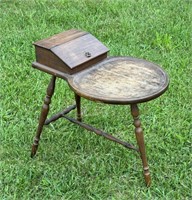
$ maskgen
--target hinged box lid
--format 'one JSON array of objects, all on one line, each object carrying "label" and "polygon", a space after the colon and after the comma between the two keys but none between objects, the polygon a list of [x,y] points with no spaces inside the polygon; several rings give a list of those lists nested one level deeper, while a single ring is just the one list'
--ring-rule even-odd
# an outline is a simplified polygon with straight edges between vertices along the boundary
[{"label": "hinged box lid", "polygon": [[52,36],[52,37],[35,42],[34,44],[36,48],[36,61],[41,64],[45,65],[50,68],[55,69],[67,73],[72,74],[76,72],[80,71],[100,61],[107,57],[107,52],[110,50],[105,46],[97,39],[89,33],[87,32],[76,30],[71,30]]}]

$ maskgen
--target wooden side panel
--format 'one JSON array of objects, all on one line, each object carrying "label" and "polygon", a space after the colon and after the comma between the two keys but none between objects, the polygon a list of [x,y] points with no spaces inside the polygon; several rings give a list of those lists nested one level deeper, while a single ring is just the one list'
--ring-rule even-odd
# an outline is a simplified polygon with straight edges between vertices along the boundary
[{"label": "wooden side panel", "polygon": [[[47,70],[50,71],[54,72],[55,69],[57,72],[66,73],[71,75],[90,67],[95,64],[103,60],[107,57],[107,54],[103,54],[92,60],[86,63],[79,65],[79,66],[72,69],[71,69],[63,62],[50,51],[47,50],[40,47],[36,47],[36,63],[38,63],[44,66],[46,66],[46,70],[41,69],[41,70],[47,72],[48,74]],[[54,73],[52,73],[50,74],[54,75]]]},{"label": "wooden side panel", "polygon": [[62,61],[50,51],[46,49],[36,46],[35,48],[36,52],[36,61],[41,64],[45,65],[49,67],[57,70],[62,72],[71,74],[71,71],[69,67],[65,65],[66,64]]}]

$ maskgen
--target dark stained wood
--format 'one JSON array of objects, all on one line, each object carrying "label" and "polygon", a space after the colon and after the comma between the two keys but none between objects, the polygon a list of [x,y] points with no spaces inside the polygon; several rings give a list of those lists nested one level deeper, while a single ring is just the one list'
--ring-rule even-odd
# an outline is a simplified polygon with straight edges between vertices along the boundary
[{"label": "dark stained wood", "polygon": [[41,47],[36,47],[36,61],[38,61],[34,63],[40,64],[46,66],[46,68],[50,69],[51,70],[57,70],[57,71],[69,74],[71,73],[71,71],[63,61],[61,60],[50,51]]},{"label": "dark stained wood", "polygon": [[71,105],[73,106],[70,106],[62,111],[54,115],[45,121],[44,125],[46,125],[50,124],[50,123],[55,121],[62,117],[63,115],[68,114],[68,113],[76,108],[76,105]]},{"label": "dark stained wood", "polygon": [[47,73],[63,79],[67,81],[69,77],[69,74],[59,71],[59,70],[48,67],[45,65],[41,64],[37,62],[33,62],[32,64],[32,68],[33,67]]},{"label": "dark stained wood", "polygon": [[35,42],[34,43],[35,46],[38,46],[43,48],[50,49],[59,45],[70,41],[82,36],[86,34],[88,34],[88,33],[83,31],[72,29],[67,31],[66,31],[52,36],[48,38]]},{"label": "dark stained wood", "polygon": [[[65,80],[67,80],[70,76],[71,72],[67,70],[63,68],[61,69],[58,67],[53,67],[55,68],[49,67],[45,64],[41,64],[37,62],[33,62],[32,64],[32,68],[33,67],[49,74],[56,76]],[[93,60],[92,60],[76,68],[74,68],[72,73],[78,73],[76,72],[81,71],[93,65],[98,62],[100,61],[96,59],[95,59]],[[100,55],[98,59],[104,60],[106,57],[106,55],[104,54],[102,55]],[[50,63],[52,63],[51,60]]]},{"label": "dark stained wood", "polygon": [[114,142],[118,143],[122,145],[126,148],[132,149],[133,150],[138,151],[138,149],[131,144],[130,144],[126,142],[122,141],[119,139],[101,130],[95,128],[89,125],[84,123],[72,118],[67,116],[68,115],[63,115],[63,117],[67,119],[71,122],[77,124],[82,127],[89,131],[96,133],[98,135],[102,136],[107,139]]},{"label": "dark stained wood", "polygon": [[[50,68],[50,71],[55,70],[65,73],[69,74],[73,74],[78,72],[95,64],[107,57],[107,53],[109,49],[93,36],[89,33],[83,31],[75,30],[70,30],[63,33],[58,34],[46,39],[41,40],[34,43],[35,47],[36,55],[36,63],[44,65],[48,68]],[[49,71],[44,71],[47,72]]]},{"label": "dark stained wood", "polygon": [[[43,126],[63,117],[74,123],[107,139],[120,144],[127,148],[135,150],[139,152],[142,160],[145,181],[147,186],[150,186],[151,180],[146,156],[143,132],[141,126],[141,122],[139,118],[139,110],[137,104],[151,100],[163,94],[169,86],[169,80],[167,75],[162,68],[155,64],[141,59],[126,57],[107,57],[108,50],[103,44],[90,34],[86,32],[77,30],[70,30],[39,41],[34,43],[36,51],[36,62],[33,62],[32,66],[44,72],[51,74],[52,78],[47,89],[47,94],[42,109],[38,127],[32,148],[31,157],[35,155],[37,150]],[[131,108],[131,113],[134,120],[135,132],[137,142],[139,149],[130,144],[119,139],[103,131],[81,122],[82,121],[81,110],[81,97],[83,97],[95,101],[112,104],[130,104]],[[49,110],[49,105],[51,102],[51,98],[54,92],[56,76],[57,77],[64,79],[75,93],[75,97],[76,105],[71,106],[46,120]],[[75,108],[77,108],[77,119],[74,119],[65,115]]]},{"label": "dark stained wood", "polygon": [[108,50],[104,45],[93,36],[91,34],[87,34],[66,43],[59,45],[51,49],[52,52],[60,58],[60,60],[63,60],[70,69],[77,67],[83,63],[88,62],[88,61],[98,57],[99,56],[106,53]]},{"label": "dark stained wood", "polygon": [[45,98],[44,100],[44,104],[42,108],[41,115],[39,120],[39,124],[37,129],[36,136],[34,139],[34,142],[32,146],[31,157],[33,157],[36,153],[38,146],[40,138],[43,128],[43,126],[47,117],[49,110],[49,105],[51,102],[51,98],[54,92],[55,87],[55,83],[56,77],[54,76],[53,75],[47,89],[47,93]]},{"label": "dark stained wood", "polygon": [[140,59],[128,57],[110,57],[90,68],[76,74],[72,76],[68,80],[69,84],[74,91],[79,95],[88,99],[101,102],[113,104],[129,104],[143,102],[153,99],[159,96],[167,89],[168,85],[168,77],[166,73],[158,66],[150,62]]},{"label": "dark stained wood", "polygon": [[140,155],[142,160],[143,165],[144,175],[145,181],[147,186],[150,186],[151,182],[150,173],[149,174],[149,169],[146,156],[144,140],[143,131],[141,127],[141,123],[139,117],[139,110],[137,104],[132,104],[131,107],[131,113],[133,117],[134,120],[135,132],[136,137],[138,146],[139,146]]},{"label": "dark stained wood", "polygon": [[75,93],[75,98],[77,109],[77,120],[81,122],[82,121],[81,112],[81,97]]}]

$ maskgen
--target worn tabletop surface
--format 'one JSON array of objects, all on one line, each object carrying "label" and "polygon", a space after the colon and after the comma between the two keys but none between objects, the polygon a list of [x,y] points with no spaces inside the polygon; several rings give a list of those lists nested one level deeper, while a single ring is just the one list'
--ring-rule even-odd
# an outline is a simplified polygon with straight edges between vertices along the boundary
[{"label": "worn tabletop surface", "polygon": [[78,73],[73,76],[68,80],[69,84],[74,91],[81,96],[92,100],[106,103],[119,104],[129,104],[143,102],[153,99],[159,96],[167,89],[168,85],[168,77],[166,73],[158,66],[150,62],[140,59],[128,57],[110,57],[90,68]]}]

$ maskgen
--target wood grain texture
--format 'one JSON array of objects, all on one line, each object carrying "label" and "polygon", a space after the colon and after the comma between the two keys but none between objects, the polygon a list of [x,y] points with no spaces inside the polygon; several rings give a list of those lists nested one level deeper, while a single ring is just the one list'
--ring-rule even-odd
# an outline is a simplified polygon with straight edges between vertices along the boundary
[{"label": "wood grain texture", "polygon": [[63,43],[65,43],[79,37],[89,33],[83,31],[72,29],[67,31],[66,31],[52,36],[48,38],[43,39],[36,42],[34,42],[35,47],[36,46],[38,46],[48,49],[50,49],[54,47]]},{"label": "wood grain texture", "polygon": [[141,122],[139,118],[139,109],[137,105],[138,104],[132,104],[131,107],[131,113],[134,120],[135,132],[137,143],[139,147],[139,150],[143,166],[144,176],[146,184],[149,187],[151,183],[151,179],[150,175],[149,168],[147,160],[145,147],[144,138],[143,130],[141,126]]},{"label": "wood grain texture", "polygon": [[[51,50],[56,56],[60,58],[60,60],[64,61],[68,67],[72,69],[101,55],[108,52],[108,48],[106,47],[98,40],[93,36],[91,34],[87,34],[80,37],[74,39],[68,42],[57,46],[51,49]],[[88,52],[90,53],[90,57],[87,57],[86,54]]]},{"label": "wood grain texture", "polygon": [[31,153],[31,157],[35,156],[36,153],[38,148],[40,138],[43,128],[44,124],[48,114],[51,101],[51,99],[54,93],[56,77],[54,76],[53,75],[48,86],[47,91],[46,97],[45,97],[43,106],[42,107],[41,114],[39,120],[39,122],[35,138],[34,137],[34,141],[33,143]]},{"label": "wood grain texture", "polygon": [[167,89],[169,83],[167,74],[158,66],[150,62],[140,59],[128,57],[110,57],[90,68],[76,74],[69,79],[69,84],[74,91],[81,96],[89,99],[106,103],[119,104],[126,104],[142,102],[150,100],[159,96]]},{"label": "wood grain texture", "polygon": [[87,32],[76,30],[71,30],[55,35],[49,38],[38,41],[34,43],[35,47],[36,57],[36,63],[46,66],[42,69],[50,68],[44,72],[49,72],[51,73],[56,70],[62,73],[73,74],[83,70],[99,62],[107,57],[107,52],[110,50],[97,39],[89,33]]},{"label": "wood grain texture", "polygon": [[36,46],[35,48],[36,56],[36,63],[38,63],[46,66],[51,69],[50,70],[54,69],[59,71],[65,73],[69,74],[71,70],[70,69],[65,63],[52,52],[47,50],[47,49],[40,47]]}]

